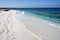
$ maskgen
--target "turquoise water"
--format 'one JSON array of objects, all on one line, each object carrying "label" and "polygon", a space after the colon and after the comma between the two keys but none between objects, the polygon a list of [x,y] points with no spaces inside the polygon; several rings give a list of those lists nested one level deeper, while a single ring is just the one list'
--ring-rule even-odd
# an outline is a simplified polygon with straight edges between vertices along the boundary
[{"label": "turquoise water", "polygon": [[18,10],[26,12],[24,13],[31,16],[33,16],[47,20],[60,24],[60,8],[13,8],[11,9]]},{"label": "turquoise water", "polygon": [[60,24],[60,18],[52,18],[48,16],[40,15],[33,14],[29,12],[24,12],[27,14],[31,16],[33,16],[39,18],[50,21]]}]

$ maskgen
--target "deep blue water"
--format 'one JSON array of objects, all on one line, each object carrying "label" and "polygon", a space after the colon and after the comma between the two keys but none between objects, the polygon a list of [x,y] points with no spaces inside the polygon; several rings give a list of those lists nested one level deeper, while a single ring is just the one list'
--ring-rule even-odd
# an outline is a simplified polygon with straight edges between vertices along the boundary
[{"label": "deep blue water", "polygon": [[[48,20],[53,22],[58,23],[60,24],[60,8],[10,8],[16,10],[25,11],[25,15],[26,14],[33,16],[32,15],[34,16],[35,15],[36,17]],[[33,14],[34,14],[34,15],[33,15]]]}]

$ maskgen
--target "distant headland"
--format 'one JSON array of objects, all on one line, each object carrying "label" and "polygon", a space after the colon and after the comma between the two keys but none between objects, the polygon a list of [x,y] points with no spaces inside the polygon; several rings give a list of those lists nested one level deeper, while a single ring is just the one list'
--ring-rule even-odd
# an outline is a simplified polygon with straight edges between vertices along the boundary
[{"label": "distant headland", "polygon": [[9,8],[0,8],[0,11],[9,11]]}]

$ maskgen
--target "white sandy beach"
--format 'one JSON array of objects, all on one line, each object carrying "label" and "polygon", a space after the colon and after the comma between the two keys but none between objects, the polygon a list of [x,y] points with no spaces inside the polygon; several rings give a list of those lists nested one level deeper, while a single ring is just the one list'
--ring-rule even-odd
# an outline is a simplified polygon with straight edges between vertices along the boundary
[{"label": "white sandy beach", "polygon": [[25,12],[19,12],[19,13],[18,15],[16,10],[9,10],[11,11],[6,11],[0,12],[0,40],[60,40],[60,26],[56,24],[46,20],[40,19],[36,17],[30,16],[23,13]]},{"label": "white sandy beach", "polygon": [[[42,40],[60,40],[60,26],[55,23],[45,20],[41,19],[31,16],[24,14],[22,13],[24,12],[20,13],[17,17],[20,21],[24,23],[26,28],[32,33],[33,33],[33,34],[37,39]],[[23,14],[23,15],[22,16],[22,14]]]},{"label": "white sandy beach", "polygon": [[16,11],[15,10],[12,10],[8,11],[2,11],[0,14],[0,40],[39,40],[35,37],[28,31],[27,30],[25,27],[25,26],[21,21],[16,18]]}]

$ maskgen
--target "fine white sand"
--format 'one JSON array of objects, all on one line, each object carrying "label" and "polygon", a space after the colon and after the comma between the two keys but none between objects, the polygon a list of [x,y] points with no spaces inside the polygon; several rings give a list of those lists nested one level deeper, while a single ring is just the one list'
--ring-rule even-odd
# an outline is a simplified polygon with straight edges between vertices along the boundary
[{"label": "fine white sand", "polygon": [[11,10],[9,11],[4,11],[0,12],[0,40],[39,40],[37,38],[33,36],[31,32],[25,28],[25,26],[21,21],[17,19],[16,15],[16,11],[15,10]]},{"label": "fine white sand", "polygon": [[[28,14],[23,14],[23,12],[18,12],[21,13],[17,15],[17,17],[20,21],[24,23],[26,28],[32,33],[33,33],[33,35],[37,38],[41,40],[60,40],[60,25],[58,25],[55,23],[45,20],[32,16],[26,15]],[[22,14],[24,15],[21,15]]]}]

